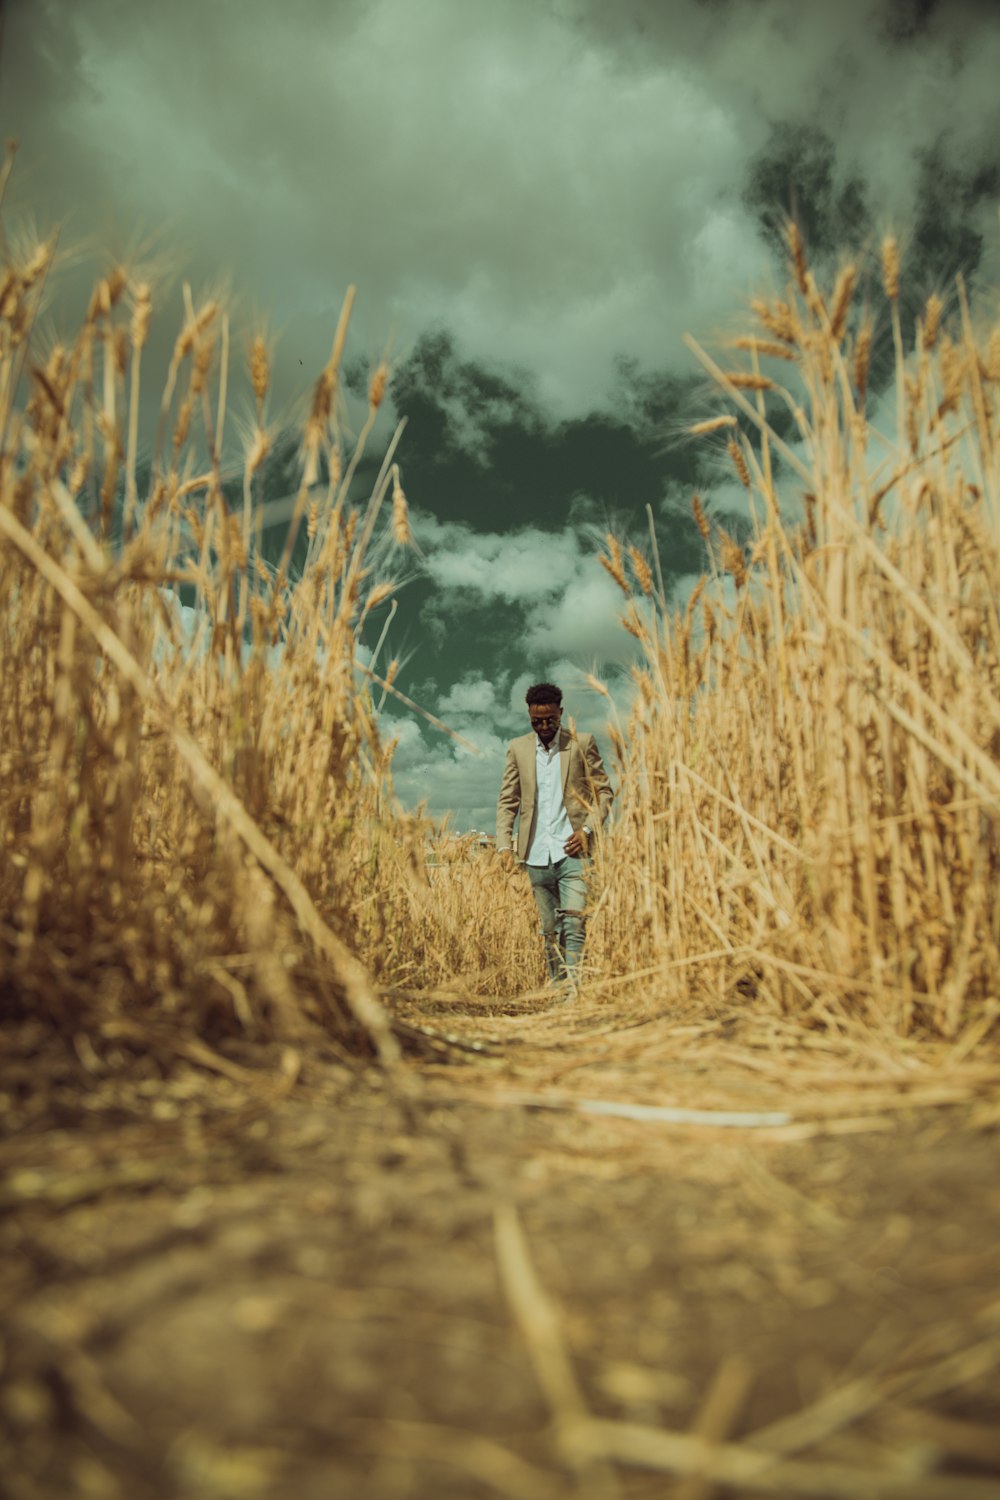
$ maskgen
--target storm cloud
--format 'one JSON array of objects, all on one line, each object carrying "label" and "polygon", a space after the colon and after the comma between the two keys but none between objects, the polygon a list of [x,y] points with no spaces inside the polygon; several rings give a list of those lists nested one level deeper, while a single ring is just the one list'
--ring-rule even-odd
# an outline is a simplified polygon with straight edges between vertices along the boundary
[{"label": "storm cloud", "polygon": [[[21,139],[22,156],[11,194],[40,220],[65,220],[69,234],[123,250],[145,237],[164,243],[205,283],[228,278],[282,330],[283,379],[321,362],[345,285],[360,283],[358,340],[373,353],[391,332],[404,355],[427,326],[447,326],[466,359],[530,371],[539,404],[562,417],[604,407],[613,398],[615,358],[625,352],[646,368],[684,368],[681,331],[718,326],[757,288],[768,264],[760,216],[782,205],[781,163],[790,127],[808,126],[830,150],[826,179],[815,183],[832,209],[863,201],[865,222],[915,222],[931,157],[959,200],[997,149],[1000,20],[995,6],[951,0],[945,5],[844,0],[834,8],[771,0],[661,5],[632,0],[611,7],[581,0],[470,6],[448,1],[219,0],[139,7],[121,0],[15,0],[7,6],[2,65],[3,128]],[[965,202],[966,217],[985,218],[989,204]],[[768,183],[768,152],[779,161],[779,180]]]}]

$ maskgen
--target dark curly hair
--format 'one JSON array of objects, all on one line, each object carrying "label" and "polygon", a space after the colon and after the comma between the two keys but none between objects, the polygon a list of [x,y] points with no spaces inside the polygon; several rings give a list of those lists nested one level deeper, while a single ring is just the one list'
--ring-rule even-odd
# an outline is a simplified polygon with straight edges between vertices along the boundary
[{"label": "dark curly hair", "polygon": [[561,690],[554,684],[547,682],[543,682],[532,685],[528,688],[525,695],[525,701],[529,706],[544,704],[555,704],[561,706],[563,697]]}]

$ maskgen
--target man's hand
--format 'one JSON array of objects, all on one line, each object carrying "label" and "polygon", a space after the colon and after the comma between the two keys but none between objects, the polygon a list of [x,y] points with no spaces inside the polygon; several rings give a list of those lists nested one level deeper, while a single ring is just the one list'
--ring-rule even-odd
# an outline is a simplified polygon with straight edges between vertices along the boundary
[{"label": "man's hand", "polygon": [[502,869],[507,873],[513,872],[515,865],[515,860],[513,850],[508,848],[498,851],[498,857],[500,861]]},{"label": "man's hand", "polygon": [[581,857],[587,853],[587,838],[582,829],[571,834],[564,844],[564,851],[567,856],[574,857]]}]

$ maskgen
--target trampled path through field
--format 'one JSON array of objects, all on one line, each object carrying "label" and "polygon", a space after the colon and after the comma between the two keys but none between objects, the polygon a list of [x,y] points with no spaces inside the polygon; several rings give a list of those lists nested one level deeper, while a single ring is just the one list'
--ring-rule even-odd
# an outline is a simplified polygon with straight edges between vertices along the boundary
[{"label": "trampled path through field", "polygon": [[407,1052],[397,1080],[313,1046],[265,1054],[223,1047],[184,1059],[166,1080],[110,1053],[43,1054],[50,1076],[44,1108],[32,1086],[40,1065],[37,1039],[25,1033],[22,1060],[4,1079],[13,1128],[2,1147],[4,1353],[0,1466],[11,1497],[225,1497],[413,1497],[806,1495],[995,1496],[1000,1484],[1000,1173],[1000,1062],[951,1047],[889,1045],[801,1032],[752,1014],[723,1021],[666,1011],[616,992],[559,1006],[540,996],[505,1003],[454,994],[388,997]]}]

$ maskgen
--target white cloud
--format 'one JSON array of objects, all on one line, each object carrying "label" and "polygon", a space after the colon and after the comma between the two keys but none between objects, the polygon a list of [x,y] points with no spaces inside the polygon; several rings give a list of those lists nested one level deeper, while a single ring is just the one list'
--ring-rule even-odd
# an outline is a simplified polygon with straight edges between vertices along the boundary
[{"label": "white cloud", "polygon": [[[453,827],[462,832],[474,829],[492,832],[506,742],[505,738],[480,724],[471,737],[480,754],[474,753],[427,725],[419,725],[416,720],[400,721],[393,718],[388,728],[400,739],[393,763],[393,780],[397,795],[405,806],[412,807],[424,802],[430,815],[437,820],[450,813]],[[412,726],[404,730],[399,727],[401,722]]]},{"label": "white cloud", "polygon": [[426,554],[427,572],[442,589],[462,589],[487,601],[491,599],[518,602],[549,598],[564,591],[584,569],[594,567],[594,558],[585,554],[585,532],[570,527],[557,535],[531,526],[505,533],[475,531],[461,523],[443,523],[423,512],[413,518],[414,532]]},{"label": "white cloud", "polygon": [[736,308],[742,310],[768,277],[770,270],[769,258],[762,242],[750,231],[745,213],[729,203],[708,209],[693,237],[691,273],[695,294],[695,305],[707,309],[721,302],[723,308]]},{"label": "white cloud", "polygon": [[541,657],[566,657],[576,661],[625,661],[634,653],[634,643],[619,621],[627,600],[592,556],[558,598],[548,603],[535,603],[527,610],[525,643],[531,651]]},{"label": "white cloud", "polygon": [[477,532],[459,523],[444,523],[420,514],[413,525],[425,555],[427,572],[439,588],[433,605],[437,615],[447,617],[450,594],[466,616],[470,609],[499,601],[519,606],[524,620],[518,643],[538,662],[566,659],[582,664],[628,661],[634,653],[634,644],[619,622],[626,601],[619,588],[599,565],[591,527],[570,525],[556,534],[528,526],[505,533]]},{"label": "white cloud", "polygon": [[502,701],[498,694],[498,684],[477,674],[471,674],[456,682],[439,701],[435,712],[448,724],[458,717],[464,720],[495,716],[502,707]]}]

